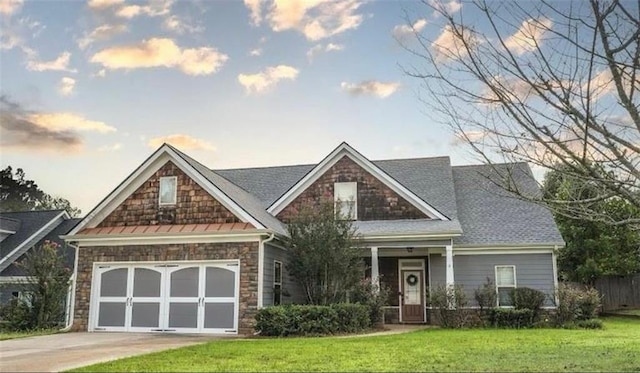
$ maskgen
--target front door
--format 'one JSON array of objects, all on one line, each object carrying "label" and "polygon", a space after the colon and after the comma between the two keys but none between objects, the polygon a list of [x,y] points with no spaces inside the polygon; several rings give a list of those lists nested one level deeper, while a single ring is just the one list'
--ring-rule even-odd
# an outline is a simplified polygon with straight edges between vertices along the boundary
[{"label": "front door", "polygon": [[425,307],[424,305],[423,274],[422,270],[402,270],[402,322],[419,323],[423,323]]}]

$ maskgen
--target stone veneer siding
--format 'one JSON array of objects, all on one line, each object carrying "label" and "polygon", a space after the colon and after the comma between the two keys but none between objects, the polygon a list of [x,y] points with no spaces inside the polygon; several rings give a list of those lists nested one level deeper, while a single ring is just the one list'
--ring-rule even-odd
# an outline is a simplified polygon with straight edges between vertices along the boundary
[{"label": "stone veneer siding", "polygon": [[323,202],[334,202],[334,182],[357,182],[357,220],[363,221],[376,220],[417,219],[429,218],[426,215],[371,174],[362,168],[345,155],[296,198],[283,210],[276,217],[282,221],[287,222],[304,207],[314,207]]},{"label": "stone veneer siding", "polygon": [[[229,223],[241,222],[238,218],[173,163],[169,161],[165,164],[96,227],[104,227],[142,225],[177,224],[196,224]],[[177,176],[177,200],[175,205],[159,206],[159,178],[168,176]]]},{"label": "stone veneer siding", "polygon": [[87,247],[80,247],[79,253],[73,331],[87,331],[91,296],[91,287],[94,262],[142,262],[165,261],[240,259],[240,283],[238,329],[238,333],[248,335],[253,333],[253,323],[257,311],[258,271],[258,242],[244,242],[240,243],[212,243],[190,244],[156,245]]}]

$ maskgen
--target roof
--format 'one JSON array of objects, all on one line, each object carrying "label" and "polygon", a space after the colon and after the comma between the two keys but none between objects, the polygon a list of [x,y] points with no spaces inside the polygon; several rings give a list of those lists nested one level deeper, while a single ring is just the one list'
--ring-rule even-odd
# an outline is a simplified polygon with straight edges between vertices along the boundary
[{"label": "roof", "polygon": [[0,216],[0,230],[8,232],[12,232],[15,233],[20,227],[20,221],[18,220],[2,216]]},{"label": "roof", "polygon": [[[1,213],[0,217],[8,217],[17,220],[21,223],[20,229],[14,234],[0,243],[0,250],[2,250],[2,257],[4,258],[6,254],[16,248],[23,240],[17,244],[12,236],[24,237],[27,239],[44,226],[61,214],[64,210],[52,210],[50,211],[30,211],[10,213]],[[78,218],[65,219],[51,229],[45,236],[34,242],[29,248],[41,246],[45,241],[52,241],[60,244],[60,253],[65,257],[65,265],[72,268],[74,263],[75,253],[74,249],[66,245],[60,236],[66,234],[76,225],[82,220]],[[0,271],[2,276],[25,276],[24,271],[15,265],[15,261],[20,260],[23,254],[14,260],[11,264],[7,265],[5,269]],[[9,244],[5,246],[8,240]]]},{"label": "roof", "polygon": [[[474,246],[539,245],[565,245],[550,212],[542,206],[518,199],[510,195],[489,179],[499,177],[489,165],[451,166],[450,157],[434,157],[429,158],[398,159],[371,161],[377,166],[411,191],[450,218],[451,222],[418,220],[374,221],[356,221],[355,225],[359,232],[365,235],[404,234],[418,233],[433,234],[440,232],[462,232],[461,236],[454,238],[454,245]],[[214,171],[256,197],[267,207],[271,204],[309,172],[316,165],[305,164],[299,165],[218,170]],[[510,167],[519,170],[516,174],[519,185],[532,194],[540,191],[527,165],[521,163],[498,166],[506,169]]]},{"label": "roof", "polygon": [[108,227],[86,228],[77,233],[79,235],[97,235],[134,234],[145,234],[168,233],[190,233],[213,232],[224,232],[249,230],[256,229],[249,223],[216,223],[214,224],[184,224],[162,225],[140,225],[124,226]]},{"label": "roof", "polygon": [[512,171],[513,178],[525,193],[532,195],[540,192],[528,166],[522,163],[489,166],[488,165],[456,166],[452,168],[458,208],[458,215],[464,232],[463,235],[454,239],[454,245],[524,245],[528,244],[543,245],[565,245],[562,237],[549,210],[542,206],[516,198],[495,183],[504,171]]}]

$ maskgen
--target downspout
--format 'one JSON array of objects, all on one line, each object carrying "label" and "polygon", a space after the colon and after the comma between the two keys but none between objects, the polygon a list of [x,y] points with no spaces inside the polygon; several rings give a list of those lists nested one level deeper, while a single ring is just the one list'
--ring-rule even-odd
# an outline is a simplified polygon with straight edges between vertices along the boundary
[{"label": "downspout", "polygon": [[258,292],[257,307],[258,309],[262,308],[263,304],[263,296],[264,288],[263,290],[264,282],[264,244],[272,241],[275,237],[275,233],[271,233],[267,239],[261,239],[259,243],[258,262]]},{"label": "downspout", "polygon": [[70,296],[68,296],[69,301],[67,305],[67,319],[66,326],[58,331],[63,332],[67,332],[72,328],[74,320],[75,304],[75,297],[77,278],[78,263],[79,251],[79,246],[69,245],[75,247],[74,270],[72,277],[71,291]]}]

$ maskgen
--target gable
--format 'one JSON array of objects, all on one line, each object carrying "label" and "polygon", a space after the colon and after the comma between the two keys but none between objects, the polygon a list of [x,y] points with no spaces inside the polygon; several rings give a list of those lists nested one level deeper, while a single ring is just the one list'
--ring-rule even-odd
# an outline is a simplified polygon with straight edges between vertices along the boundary
[{"label": "gable", "polygon": [[[164,164],[95,227],[104,227],[177,224],[208,224],[239,223],[241,220],[184,172],[173,162],[169,160]],[[175,176],[177,180],[177,196],[175,205],[159,206],[159,191],[160,177]]]},{"label": "gable", "polygon": [[357,220],[363,221],[376,220],[421,219],[430,218],[424,213],[350,158],[345,155],[305,189],[276,216],[281,220],[287,222],[304,207],[312,207],[320,203],[334,201],[334,183],[339,182],[357,182]]},{"label": "gable", "polygon": [[[387,219],[416,219],[417,213],[404,202],[414,207],[422,213],[421,218],[426,218],[446,220],[450,219],[418,196],[384,171],[359,153],[347,144],[343,142],[309,172],[270,205],[267,211],[272,214],[286,219],[285,215],[279,215],[304,192],[312,186],[320,177],[325,175],[340,161],[347,158],[354,163],[343,168],[346,173],[351,172],[350,167],[357,166],[358,176],[364,177],[368,176],[380,182],[383,188],[377,188],[377,193],[363,196],[374,200],[384,197],[389,197],[388,201],[368,213],[368,216],[381,216]],[[324,200],[333,196],[333,185],[329,186],[326,181],[323,187],[311,193],[315,196],[321,196]],[[362,186],[366,186],[376,183],[371,182]],[[341,174],[341,178],[345,180],[345,176]],[[311,199],[307,195],[307,200]]]}]

